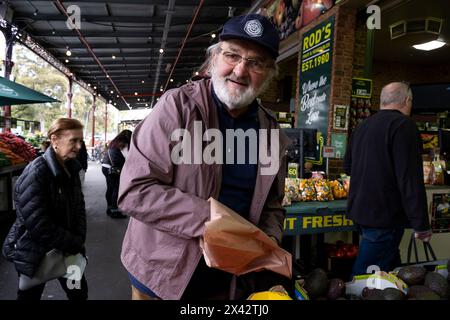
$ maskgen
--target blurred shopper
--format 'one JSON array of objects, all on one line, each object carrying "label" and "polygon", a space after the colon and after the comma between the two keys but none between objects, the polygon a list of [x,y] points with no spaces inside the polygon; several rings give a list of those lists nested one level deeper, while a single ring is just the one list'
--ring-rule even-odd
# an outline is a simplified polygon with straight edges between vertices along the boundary
[{"label": "blurred shopper", "polygon": [[[75,160],[83,140],[83,125],[76,119],[60,118],[52,123],[48,131],[48,136],[52,144],[42,157],[36,159],[27,166],[15,185],[15,201],[17,218],[5,240],[3,247],[3,253],[8,260],[13,262],[18,273],[32,278],[47,252],[56,249],[60,250],[64,255],[85,254],[86,224],[85,205],[78,173],[80,169],[79,163]],[[69,300],[86,300],[88,292],[86,279],[83,275],[79,289],[75,288],[69,289],[67,285],[67,278],[62,277],[58,279]],[[45,287],[44,283],[26,290],[18,290],[17,300],[39,300]]]},{"label": "blurred shopper", "polygon": [[[275,61],[278,55],[279,39],[278,32],[266,17],[256,14],[250,14],[232,18],[224,25],[219,42],[208,48],[203,74],[211,77],[192,82],[167,92],[160,98],[152,113],[139,124],[134,132],[129,155],[122,172],[119,196],[119,206],[126,214],[131,216],[123,244],[121,259],[130,276],[133,299],[246,299],[250,293],[270,288],[271,284],[280,284],[280,276],[271,272],[255,272],[235,278],[229,273],[208,267],[203,257],[199,242],[203,234],[205,224],[210,218],[210,207],[209,198],[213,197],[257,226],[276,242],[281,242],[285,212],[281,204],[284,195],[285,161],[284,155],[288,138],[281,132],[273,115],[259,104],[256,98],[266,89],[277,72]],[[171,137],[178,129],[185,129],[193,138],[199,123],[202,129],[198,135],[203,138],[204,129],[211,129],[225,139],[227,130],[257,132],[261,129],[274,130],[279,136],[255,142],[255,149],[251,149],[248,142],[222,165],[222,154],[219,162],[207,163],[177,162],[171,157],[177,146]],[[271,164],[275,164],[271,173],[265,173],[256,149],[267,153],[270,144],[272,152]],[[183,153],[187,156],[196,154],[195,140]],[[232,138],[226,142],[234,145],[236,141]],[[236,161],[237,157],[246,158],[242,162]],[[223,155],[228,153],[224,146]]]},{"label": "blurred shopper", "polygon": [[45,140],[43,141],[42,141],[40,146],[40,150],[38,154],[39,155],[43,155],[48,148],[50,147],[51,143],[49,140]]},{"label": "blurred shopper", "polygon": [[132,132],[129,130],[122,130],[110,143],[104,153],[102,161],[102,171],[105,176],[107,185],[106,197],[107,205],[107,215],[113,218],[126,218],[127,216],[123,215],[118,208],[117,203],[120,179],[120,174],[128,153]]},{"label": "blurred shopper", "polygon": [[81,166],[80,172],[79,172],[81,184],[82,185],[84,184],[85,176],[86,172],[88,168],[88,154],[86,146],[84,140],[82,142],[81,148],[78,153],[77,155],[77,159]]},{"label": "blurred shopper", "polygon": [[357,258],[352,271],[353,275],[365,274],[369,266],[376,265],[382,270],[388,272],[401,264],[399,246],[405,227],[412,227],[417,238],[424,241],[429,241],[431,236],[423,174],[420,136],[414,121],[409,117],[412,106],[412,91],[406,83],[394,82],[385,86],[382,90],[380,98],[380,110],[357,127],[350,140],[345,157],[345,170],[351,177],[348,205],[348,215],[360,228],[362,238]]}]

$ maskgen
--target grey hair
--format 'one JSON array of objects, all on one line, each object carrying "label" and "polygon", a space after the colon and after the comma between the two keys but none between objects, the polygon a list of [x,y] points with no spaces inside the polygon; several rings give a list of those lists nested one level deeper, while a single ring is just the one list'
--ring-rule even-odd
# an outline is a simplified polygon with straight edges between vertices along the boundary
[{"label": "grey hair", "polygon": [[391,87],[391,84],[384,86],[381,92],[380,99],[380,105],[383,106],[394,104],[402,104],[408,98],[412,99],[412,93],[411,89],[408,84],[403,82],[399,82],[398,85],[394,88]]},{"label": "grey hair", "polygon": [[[220,46],[222,42],[221,41],[219,42],[214,44],[210,46],[206,49],[206,58],[205,60],[199,69],[200,71],[198,72],[210,75],[212,66],[212,60],[214,55],[219,53],[221,51],[221,47]],[[279,69],[278,65],[274,61],[272,66],[267,77],[268,79],[272,79],[273,77],[277,77],[279,73]]]}]

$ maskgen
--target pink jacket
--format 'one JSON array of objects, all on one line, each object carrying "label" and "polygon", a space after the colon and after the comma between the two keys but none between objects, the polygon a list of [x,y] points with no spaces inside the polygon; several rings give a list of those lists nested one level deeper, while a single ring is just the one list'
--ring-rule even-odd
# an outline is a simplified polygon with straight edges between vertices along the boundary
[{"label": "pink jacket", "polygon": [[[194,120],[202,121],[203,129],[218,128],[218,119],[211,95],[211,85],[209,80],[200,80],[169,91],[161,97],[153,112],[138,125],[133,134],[129,153],[121,174],[118,204],[121,210],[131,217],[124,239],[121,256],[122,263],[130,273],[163,299],[180,299],[202,255],[199,245],[199,239],[203,233],[205,223],[210,218],[210,205],[207,199],[211,197],[217,199],[220,191],[221,164],[187,164],[173,165],[171,159],[171,150],[177,142],[171,142],[170,137],[175,129],[183,128],[189,130],[193,138]],[[285,211],[281,205],[284,192],[285,165],[284,157],[288,139],[280,130],[280,168],[277,175],[258,175],[250,211],[249,220],[269,235],[281,240]],[[265,109],[260,108],[258,115],[261,129],[274,129],[278,127],[275,119]],[[258,174],[262,170],[259,163]]]}]

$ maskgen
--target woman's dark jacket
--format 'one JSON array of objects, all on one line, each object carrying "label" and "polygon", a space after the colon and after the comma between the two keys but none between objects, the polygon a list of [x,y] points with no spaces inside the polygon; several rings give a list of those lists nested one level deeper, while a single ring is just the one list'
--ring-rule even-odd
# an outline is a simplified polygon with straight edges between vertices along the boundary
[{"label": "woman's dark jacket", "polygon": [[111,147],[113,148],[108,148],[105,153],[102,160],[102,164],[108,164],[121,170],[126,160],[122,153],[120,149],[115,147]]},{"label": "woman's dark jacket", "polygon": [[86,219],[84,198],[78,173],[81,168],[77,160],[70,160],[65,163],[70,174],[70,178],[56,159],[55,151],[50,146],[43,156],[36,159],[26,167],[24,171],[17,181],[15,188],[15,201],[17,217],[7,236],[3,246],[3,254],[7,260],[14,262],[17,272],[32,277],[40,262],[47,252],[54,248],[58,249],[64,253],[69,254],[84,253],[84,245],[86,237]]}]

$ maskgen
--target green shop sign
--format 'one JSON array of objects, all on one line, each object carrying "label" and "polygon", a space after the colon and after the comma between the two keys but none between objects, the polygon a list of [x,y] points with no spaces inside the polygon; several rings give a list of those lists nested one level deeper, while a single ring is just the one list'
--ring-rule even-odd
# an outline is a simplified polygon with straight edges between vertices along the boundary
[{"label": "green shop sign", "polygon": [[[334,15],[314,28],[304,34],[301,42],[300,65],[300,75],[299,98],[300,104],[298,110],[297,127],[304,128],[318,129],[326,144],[327,139],[331,84],[331,74],[333,47],[334,25]],[[316,157],[319,159],[320,155]]]}]

